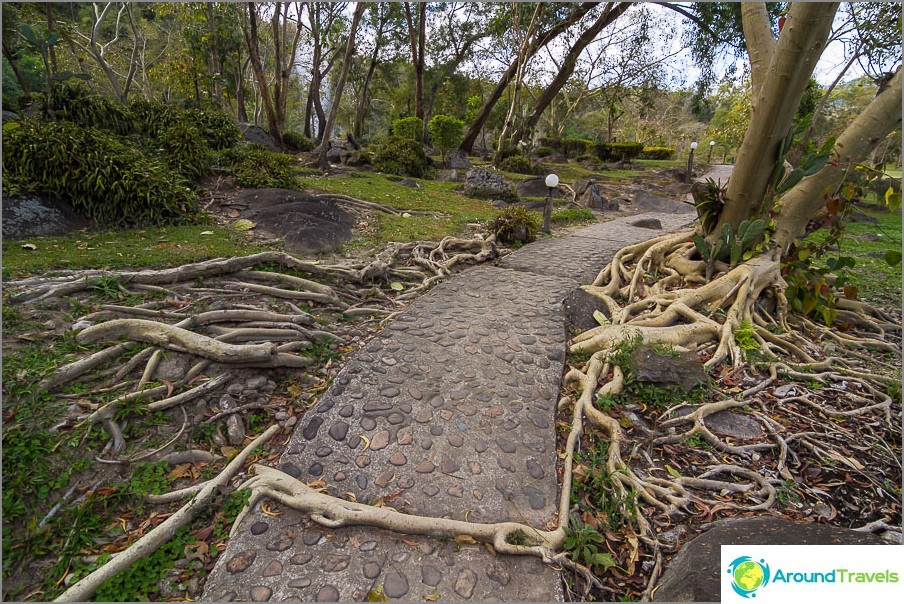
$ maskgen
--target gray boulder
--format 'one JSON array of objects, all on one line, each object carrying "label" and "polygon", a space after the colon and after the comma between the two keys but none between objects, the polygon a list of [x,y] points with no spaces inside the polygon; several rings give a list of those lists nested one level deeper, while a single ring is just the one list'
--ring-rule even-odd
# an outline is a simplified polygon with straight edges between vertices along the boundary
[{"label": "gray boulder", "polygon": [[680,386],[686,393],[698,385],[706,383],[708,378],[705,368],[694,351],[687,351],[676,355],[660,354],[648,347],[642,346],[634,350],[631,354],[634,379],[639,382],[663,386]]},{"label": "gray boulder", "polygon": [[578,204],[591,209],[607,211],[614,211],[619,209],[619,205],[617,200],[611,199],[604,195],[602,187],[594,183],[590,183],[585,189],[581,195],[577,199]]},{"label": "gray boulder", "polygon": [[642,218],[628,223],[634,226],[639,228],[643,228],[655,230],[662,230],[663,228],[661,221],[659,219],[651,218]]},{"label": "gray boulder", "polygon": [[[528,178],[517,184],[517,192],[520,197],[533,197],[544,198],[549,195],[549,189],[545,183],[545,177],[536,177],[532,178]],[[553,198],[559,198],[563,197],[562,193],[555,187],[552,193]]]},{"label": "gray boulder", "polygon": [[436,180],[444,182],[457,182],[459,179],[459,171],[456,169],[448,169],[446,170],[439,170],[436,176]]},{"label": "gray boulder", "polygon": [[26,194],[2,199],[2,231],[5,239],[21,239],[30,237],[60,235],[89,226],[90,222],[82,216],[67,202],[47,195]]},{"label": "gray boulder", "polygon": [[694,213],[695,209],[693,205],[680,201],[651,194],[640,189],[635,195],[633,203],[633,207],[640,210],[662,213]]},{"label": "gray boulder", "polygon": [[484,199],[501,199],[507,201],[515,201],[519,198],[513,186],[504,181],[502,175],[480,168],[472,168],[466,173],[464,188],[464,193],[466,196]]},{"label": "gray boulder", "polygon": [[603,301],[587,292],[581,288],[576,288],[565,297],[562,303],[562,309],[569,324],[573,328],[581,332],[591,329],[599,325],[593,316],[594,311],[599,311],[608,317],[610,313]]},{"label": "gray boulder", "polygon": [[472,166],[465,151],[457,149],[447,153],[445,161],[445,165],[447,169],[456,170],[465,170],[471,168]]},{"label": "gray boulder", "polygon": [[277,152],[282,152],[283,150],[274,138],[263,129],[253,124],[247,123],[240,123],[239,126],[246,141],[253,144],[259,144],[272,151]]},{"label": "gray boulder", "polygon": [[721,568],[721,545],[878,545],[886,543],[872,534],[815,523],[802,523],[771,517],[755,517],[751,518],[733,518],[713,523],[710,529],[684,545],[676,556],[667,564],[658,588],[654,592],[654,602],[717,602],[721,600],[721,576],[726,569]]},{"label": "gray boulder", "polygon": [[2,110],[2,123],[6,123],[8,121],[18,121],[18,115],[14,112],[6,110]]},{"label": "gray boulder", "polygon": [[348,152],[343,148],[335,147],[331,147],[327,152],[326,159],[331,163],[337,164],[344,163],[344,160],[348,157]]}]

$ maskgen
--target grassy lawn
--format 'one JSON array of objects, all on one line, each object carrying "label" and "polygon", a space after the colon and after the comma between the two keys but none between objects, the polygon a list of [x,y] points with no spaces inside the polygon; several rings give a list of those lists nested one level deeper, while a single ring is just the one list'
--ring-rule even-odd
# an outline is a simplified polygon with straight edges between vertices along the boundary
[{"label": "grassy lawn", "polygon": [[[849,222],[836,255],[853,257],[857,264],[849,272],[849,282],[859,289],[859,298],[879,306],[896,308],[900,308],[902,300],[902,264],[890,266],[884,257],[885,252],[902,249],[902,215],[900,211],[888,211],[861,206],[864,213],[877,219],[879,223],[861,222]],[[817,232],[810,235],[814,240],[821,241],[826,237],[824,233]]]},{"label": "grassy lawn", "polygon": [[[40,237],[17,241],[3,240],[3,279],[10,280],[55,269],[78,269],[165,268],[212,258],[244,255],[264,250],[261,246],[250,243],[243,234],[223,228],[207,225],[188,225],[171,227],[97,231],[89,230],[51,237]],[[30,250],[22,247],[28,242],[38,249]],[[202,235],[205,231],[212,234]]]}]

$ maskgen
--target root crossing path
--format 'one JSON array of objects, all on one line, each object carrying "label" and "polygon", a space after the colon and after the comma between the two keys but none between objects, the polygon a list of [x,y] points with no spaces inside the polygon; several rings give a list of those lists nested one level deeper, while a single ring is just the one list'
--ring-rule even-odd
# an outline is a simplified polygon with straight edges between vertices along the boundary
[{"label": "root crossing path", "polygon": [[[277,465],[283,472],[335,496],[416,515],[484,523],[515,521],[543,531],[557,527],[559,504],[555,419],[568,338],[560,303],[571,290],[590,282],[618,249],[690,223],[693,212],[625,217],[581,229],[569,237],[537,241],[504,258],[497,266],[480,266],[457,274],[417,300],[349,360],[330,388],[298,424]],[[363,526],[330,528],[287,506],[264,500],[243,518],[206,584],[202,600],[305,601],[367,600],[374,591],[394,600],[546,601],[564,599],[559,575],[535,556],[502,555],[468,537],[452,535],[445,539],[409,535]],[[663,231],[631,226],[640,218],[660,220]]]}]

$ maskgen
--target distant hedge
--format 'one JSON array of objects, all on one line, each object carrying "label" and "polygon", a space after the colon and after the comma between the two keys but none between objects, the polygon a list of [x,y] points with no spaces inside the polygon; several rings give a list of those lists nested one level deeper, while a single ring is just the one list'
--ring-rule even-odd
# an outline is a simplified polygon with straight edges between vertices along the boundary
[{"label": "distant hedge", "polygon": [[643,159],[649,159],[664,160],[671,159],[674,155],[675,149],[670,147],[644,146],[640,156]]},{"label": "distant hedge", "polygon": [[642,143],[628,142],[614,142],[610,143],[598,143],[596,146],[596,152],[599,159],[606,162],[622,162],[629,161],[640,156],[644,147]]}]

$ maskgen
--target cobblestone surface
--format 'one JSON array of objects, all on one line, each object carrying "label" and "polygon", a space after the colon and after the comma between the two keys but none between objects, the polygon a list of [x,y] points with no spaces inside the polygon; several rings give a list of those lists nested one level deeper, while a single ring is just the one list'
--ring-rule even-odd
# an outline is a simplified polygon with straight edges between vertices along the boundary
[{"label": "cobblestone surface", "polygon": [[[556,519],[557,483],[554,417],[566,352],[566,333],[560,305],[567,292],[593,279],[614,251],[626,244],[655,236],[660,232],[628,225],[636,216],[588,227],[567,238],[541,240],[507,257],[497,266],[479,266],[457,275],[418,300],[348,361],[327,393],[299,422],[278,464],[283,471],[305,482],[322,479],[332,494],[367,503],[382,501],[406,513],[484,522],[512,520],[543,527]],[[258,510],[247,517],[208,578],[202,600],[303,601],[366,600],[369,590],[379,587],[392,600],[420,600],[433,593],[443,600],[500,601],[545,601],[562,599],[559,576],[533,557],[493,555],[487,547],[419,537],[410,537],[368,527],[325,529],[294,510],[274,506],[280,513],[274,516]],[[689,217],[655,214],[666,230],[683,225]]]}]

